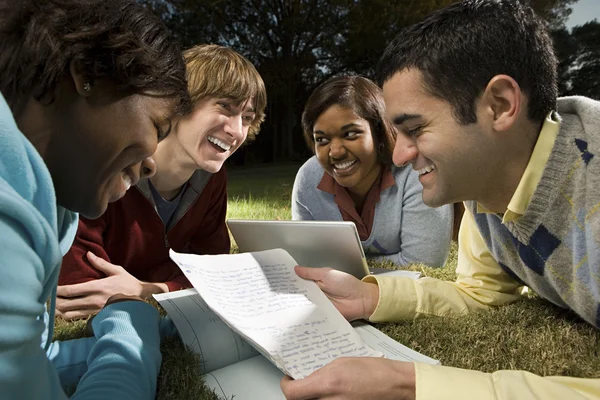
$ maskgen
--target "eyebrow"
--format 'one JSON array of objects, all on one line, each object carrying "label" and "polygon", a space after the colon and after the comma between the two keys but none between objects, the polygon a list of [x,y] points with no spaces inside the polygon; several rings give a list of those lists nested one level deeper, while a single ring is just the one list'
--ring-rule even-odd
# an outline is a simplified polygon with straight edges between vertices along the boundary
[{"label": "eyebrow", "polygon": [[[361,125],[357,123],[350,123],[343,126],[338,130],[342,131],[351,128],[357,127],[361,127]],[[315,134],[325,134],[325,132],[320,130],[316,130],[312,133]]]},{"label": "eyebrow", "polygon": [[409,120],[414,119],[419,119],[423,117],[419,114],[401,114],[392,118],[392,121],[394,125],[400,125]]}]

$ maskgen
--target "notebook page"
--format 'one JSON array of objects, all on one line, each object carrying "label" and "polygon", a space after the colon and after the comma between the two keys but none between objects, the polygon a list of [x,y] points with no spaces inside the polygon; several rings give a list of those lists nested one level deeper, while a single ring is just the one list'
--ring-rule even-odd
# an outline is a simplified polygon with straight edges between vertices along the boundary
[{"label": "notebook page", "polygon": [[258,350],[273,361],[282,371],[296,379],[304,377],[336,358],[343,356],[383,356],[366,345],[352,327],[335,308],[314,282],[304,280],[296,275],[293,269],[296,263],[286,251],[278,249],[260,252],[210,256],[202,256],[177,253],[171,250],[171,257],[178,265],[211,309],[231,327],[256,346]]}]

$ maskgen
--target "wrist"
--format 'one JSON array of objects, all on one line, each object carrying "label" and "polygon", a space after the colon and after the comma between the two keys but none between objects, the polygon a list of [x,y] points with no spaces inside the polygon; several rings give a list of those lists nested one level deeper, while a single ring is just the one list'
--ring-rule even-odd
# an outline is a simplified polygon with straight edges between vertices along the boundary
[{"label": "wrist", "polygon": [[364,283],[365,286],[363,304],[364,302],[364,313],[363,318],[368,320],[375,311],[379,302],[379,287],[377,283],[365,282]]},{"label": "wrist", "polygon": [[392,393],[398,394],[396,398],[401,399],[412,400],[416,399],[416,376],[415,367],[413,362],[402,362],[389,360],[391,361],[390,369],[393,370],[398,378],[393,381],[395,386]]},{"label": "wrist", "polygon": [[141,282],[141,290],[140,297],[144,299],[150,298],[153,294],[157,294],[169,292],[169,289],[166,283],[148,282]]}]

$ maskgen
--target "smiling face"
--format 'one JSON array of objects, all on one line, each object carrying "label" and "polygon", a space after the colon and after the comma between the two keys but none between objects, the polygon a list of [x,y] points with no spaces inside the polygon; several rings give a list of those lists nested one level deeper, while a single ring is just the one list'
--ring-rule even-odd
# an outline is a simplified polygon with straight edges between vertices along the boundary
[{"label": "smiling face", "polygon": [[410,162],[419,175],[419,179],[423,187],[423,202],[429,206],[435,207],[445,204],[468,200],[477,200],[484,189],[488,185],[490,165],[494,165],[494,146],[488,141],[479,123],[461,125],[455,120],[450,103],[429,94],[424,88],[421,72],[415,69],[399,71],[383,85],[384,97],[389,118],[399,131],[393,155],[393,163],[400,166]]},{"label": "smiling face", "polygon": [[85,97],[80,95],[75,102],[66,102],[58,108],[54,120],[54,128],[57,133],[48,144],[45,160],[52,175],[56,191],[58,203],[68,209],[78,212],[89,218],[95,218],[103,214],[109,203],[120,199],[131,186],[136,184],[141,177],[151,176],[154,172],[154,161],[150,158],[156,149],[158,141],[167,134],[170,124],[168,117],[174,105],[173,100],[147,95],[134,94],[115,98],[114,93],[92,89],[92,95]]},{"label": "smiling face", "polygon": [[224,98],[207,97],[197,101],[193,112],[179,121],[171,140],[177,140],[195,167],[213,173],[219,172],[227,158],[231,156],[241,145],[246,139],[250,127],[255,117],[254,101],[250,98],[242,104],[234,104],[230,99]]},{"label": "smiling face", "polygon": [[338,184],[345,187],[354,194],[365,195],[371,187],[381,170],[381,164],[378,160],[376,146],[369,122],[356,114],[351,108],[334,105],[324,111],[316,120],[313,129],[315,145],[315,153],[324,170],[332,176]]}]

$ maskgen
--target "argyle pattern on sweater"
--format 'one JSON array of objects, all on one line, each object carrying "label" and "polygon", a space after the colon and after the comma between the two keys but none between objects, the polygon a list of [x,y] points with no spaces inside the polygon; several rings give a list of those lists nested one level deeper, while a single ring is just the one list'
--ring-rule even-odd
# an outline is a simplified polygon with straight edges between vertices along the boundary
[{"label": "argyle pattern on sweater", "polygon": [[559,98],[558,111],[561,121],[560,130],[540,181],[523,216],[514,221],[502,225],[502,216],[495,214],[477,213],[477,202],[466,202],[467,208],[474,214],[477,226],[494,258],[511,276],[527,285],[541,296],[562,307],[571,309],[588,322],[600,328],[600,157],[600,103],[583,97]]}]

